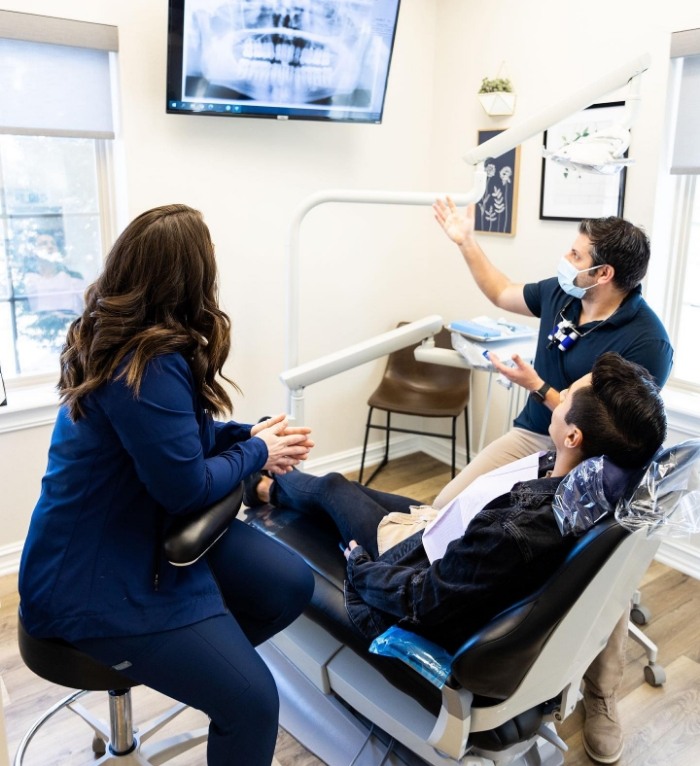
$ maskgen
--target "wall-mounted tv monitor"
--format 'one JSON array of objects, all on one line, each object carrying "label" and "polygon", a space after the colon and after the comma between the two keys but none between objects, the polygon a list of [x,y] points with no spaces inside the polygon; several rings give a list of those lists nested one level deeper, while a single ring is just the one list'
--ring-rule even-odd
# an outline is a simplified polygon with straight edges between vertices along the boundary
[{"label": "wall-mounted tv monitor", "polygon": [[399,10],[400,0],[169,0],[169,18],[166,109],[167,113],[373,123],[381,123]]}]

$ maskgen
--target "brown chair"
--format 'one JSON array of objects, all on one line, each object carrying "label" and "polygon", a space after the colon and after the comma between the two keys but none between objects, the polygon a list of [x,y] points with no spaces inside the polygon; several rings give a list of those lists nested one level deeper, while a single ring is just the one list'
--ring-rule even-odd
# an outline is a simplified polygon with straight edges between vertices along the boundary
[{"label": "brown chair", "polygon": [[[384,430],[386,434],[384,458],[367,481],[367,486],[388,461],[390,432],[395,431],[451,439],[452,447],[452,478],[456,472],[456,422],[460,414],[464,411],[467,461],[470,454],[468,406],[470,394],[471,370],[416,361],[413,350],[418,346],[410,346],[390,354],[382,380],[368,400],[369,408],[359,478],[361,484],[370,429]],[[437,433],[391,426],[391,413],[434,418],[452,418],[451,434]],[[452,348],[449,330],[443,329],[434,336],[436,348]],[[374,409],[387,411],[386,425],[376,425],[371,422]],[[401,322],[399,327],[407,323]]]}]

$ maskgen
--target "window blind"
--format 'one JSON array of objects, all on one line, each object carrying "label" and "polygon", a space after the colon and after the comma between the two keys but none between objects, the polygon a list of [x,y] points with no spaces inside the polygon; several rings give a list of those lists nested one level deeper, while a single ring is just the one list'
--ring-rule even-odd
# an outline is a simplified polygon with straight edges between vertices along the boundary
[{"label": "window blind", "polygon": [[671,165],[671,174],[700,174],[700,29],[692,29],[672,34],[671,57],[675,59],[674,66],[680,68],[676,119]]},{"label": "window blind", "polygon": [[117,28],[112,26],[0,10],[0,132],[13,134],[109,138],[114,138],[111,78],[111,58],[118,47]]}]

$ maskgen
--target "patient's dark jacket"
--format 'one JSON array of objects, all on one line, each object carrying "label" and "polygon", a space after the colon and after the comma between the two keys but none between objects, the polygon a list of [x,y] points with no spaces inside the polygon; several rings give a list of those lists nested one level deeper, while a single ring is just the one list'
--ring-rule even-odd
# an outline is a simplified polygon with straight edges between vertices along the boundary
[{"label": "patient's dark jacket", "polygon": [[425,636],[451,651],[458,649],[470,636],[497,614],[539,588],[563,561],[576,542],[576,537],[562,537],[552,509],[552,500],[562,478],[540,478],[515,484],[511,491],[495,499],[474,517],[463,536],[449,544],[443,558],[430,563],[422,544],[422,532],[418,532],[390,549],[375,561],[359,546],[352,551],[348,563],[345,597],[348,614],[358,630],[370,641],[396,622],[403,627]]}]

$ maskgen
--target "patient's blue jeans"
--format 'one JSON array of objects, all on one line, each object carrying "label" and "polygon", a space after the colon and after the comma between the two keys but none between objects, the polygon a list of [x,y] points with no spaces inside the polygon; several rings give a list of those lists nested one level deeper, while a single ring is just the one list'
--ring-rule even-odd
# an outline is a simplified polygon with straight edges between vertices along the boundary
[{"label": "patient's blue jeans", "polygon": [[271,504],[308,513],[327,513],[338,527],[340,539],[346,546],[353,538],[374,558],[378,558],[377,539],[377,527],[383,517],[392,512],[410,513],[410,505],[421,505],[418,501],[400,495],[378,491],[348,480],[338,473],[332,473],[319,477],[299,471],[294,471],[277,477],[271,487]]},{"label": "patient's blue jeans", "polygon": [[302,612],[313,592],[313,575],[301,558],[262,533],[237,520],[207,556],[230,613],[213,617],[186,627],[154,634],[112,638],[86,639],[76,643],[78,648],[111,667],[127,660],[132,664],[123,672],[132,679],[205,712],[210,718],[207,758],[208,766],[270,766],[277,736],[279,701],[274,679],[254,647],[284,628]]}]

